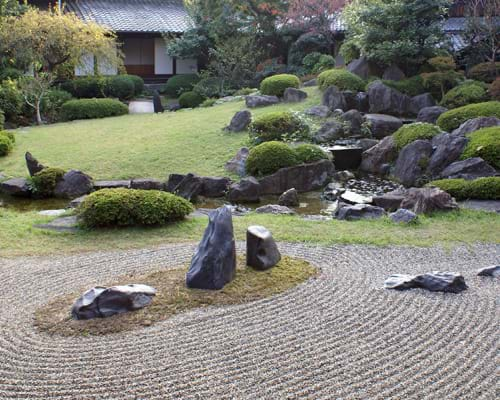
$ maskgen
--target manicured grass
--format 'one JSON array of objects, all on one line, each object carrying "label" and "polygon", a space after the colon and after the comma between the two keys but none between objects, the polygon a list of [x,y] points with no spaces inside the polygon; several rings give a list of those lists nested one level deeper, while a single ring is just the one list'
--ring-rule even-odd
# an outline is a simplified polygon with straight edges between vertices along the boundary
[{"label": "manicured grass", "polygon": [[[16,133],[16,144],[11,154],[0,159],[0,171],[9,176],[23,176],[27,174],[24,159],[24,152],[29,151],[45,165],[70,169],[79,169],[89,174],[96,179],[124,179],[138,177],[151,177],[165,179],[170,173],[186,173],[191,172],[203,175],[228,175],[223,166],[240,148],[248,143],[248,133],[227,133],[222,130],[229,122],[234,113],[244,108],[244,102],[240,101],[210,107],[162,114],[133,115],[95,120],[79,121],[37,127],[21,128]],[[320,92],[315,88],[307,88],[309,95],[308,101],[297,104],[283,104],[251,110],[255,116],[274,111],[301,110],[319,102]]]},{"label": "manicured grass", "polygon": [[[500,244],[500,214],[466,210],[456,212],[439,213],[429,217],[421,216],[419,224],[410,226],[397,225],[386,219],[371,221],[348,222],[344,221],[315,221],[305,220],[297,216],[277,216],[253,214],[243,217],[233,218],[237,240],[245,240],[246,228],[250,225],[262,225],[270,229],[277,240],[288,242],[299,242],[324,245],[341,244],[359,244],[383,246],[388,245],[402,245],[425,246],[442,245],[448,247],[460,244],[470,244],[479,242]],[[207,218],[194,218],[162,228],[138,228],[97,230],[74,233],[56,233],[32,228],[33,224],[47,222],[50,218],[38,216],[35,211],[21,213],[5,210],[0,210],[0,257],[6,257],[28,255],[52,255],[66,253],[151,247],[174,242],[199,242],[207,223]]]}]

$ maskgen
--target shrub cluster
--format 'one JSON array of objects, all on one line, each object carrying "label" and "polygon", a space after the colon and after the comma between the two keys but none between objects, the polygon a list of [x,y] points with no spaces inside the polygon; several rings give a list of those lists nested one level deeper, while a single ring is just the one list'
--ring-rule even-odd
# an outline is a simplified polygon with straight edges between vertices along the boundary
[{"label": "shrub cluster", "polygon": [[495,100],[500,101],[500,78],[498,78],[490,85],[489,90],[489,94],[493,100]]},{"label": "shrub cluster", "polygon": [[255,119],[250,126],[251,137],[253,135],[258,142],[271,141],[280,141],[288,138],[293,139],[303,139],[308,138],[309,130],[309,126],[299,117],[293,113],[284,111],[285,112],[274,112],[263,115]]},{"label": "shrub cluster", "polygon": [[163,225],[175,221],[181,220],[193,210],[191,203],[184,199],[170,193],[153,190],[122,189],[104,189],[93,193],[86,197],[77,210],[79,220],[82,226],[89,228],[102,227],[145,225]]},{"label": "shrub cluster", "polygon": [[438,126],[428,123],[417,122],[412,124],[404,125],[395,132],[393,136],[396,144],[397,149],[400,150],[407,145],[417,140],[428,140],[441,133],[442,133]]},{"label": "shrub cluster", "polygon": [[303,144],[294,148],[295,153],[299,162],[302,163],[311,163],[319,161],[328,158],[324,151],[320,147],[310,144]]},{"label": "shrub cluster", "polygon": [[500,118],[500,101],[491,101],[488,102],[473,104],[457,108],[444,113],[438,118],[437,123],[438,126],[445,131],[450,132],[458,127],[463,123],[470,119],[473,119],[479,117],[495,117]]},{"label": "shrub cluster", "polygon": [[61,120],[68,121],[80,119],[87,119],[102,118],[121,115],[128,114],[128,107],[124,104],[117,100],[111,99],[80,99],[76,100],[71,100],[63,104],[61,108]]},{"label": "shrub cluster", "polygon": [[184,93],[180,96],[178,100],[181,107],[184,108],[195,108],[199,106],[203,103],[204,99],[204,97],[197,93],[193,91],[189,91]]},{"label": "shrub cluster", "polygon": [[439,56],[431,58],[430,58],[427,62],[431,68],[435,71],[440,71],[440,72],[457,70],[456,69],[457,67],[454,58],[450,56]]},{"label": "shrub cluster", "polygon": [[439,71],[441,72],[422,73],[421,76],[423,80],[423,85],[425,90],[430,93],[436,100],[440,101],[446,93],[456,86],[460,84],[463,79],[463,75],[455,71]]},{"label": "shrub cluster", "polygon": [[168,79],[168,80],[163,91],[168,96],[177,98],[185,92],[192,91],[194,86],[201,80],[196,74],[184,74],[182,75],[176,75]]},{"label": "shrub cluster", "polygon": [[320,89],[324,90],[331,86],[335,86],[342,91],[346,90],[355,91],[363,91],[366,85],[365,81],[358,76],[344,69],[332,69],[322,72],[318,77],[318,84]]},{"label": "shrub cluster", "polygon": [[468,75],[470,79],[477,80],[488,83],[493,82],[500,74],[500,62],[496,62],[494,66],[491,62],[484,63],[478,64],[470,69]]},{"label": "shrub cluster", "polygon": [[100,76],[89,76],[85,77],[79,77],[72,80],[61,83],[60,88],[61,89],[70,93],[77,98],[100,98],[105,97],[106,78]]},{"label": "shrub cluster", "polygon": [[271,174],[282,168],[300,164],[296,154],[293,149],[283,142],[273,141],[269,141],[261,144],[251,149],[246,162],[246,168],[248,173],[255,176],[261,176]]},{"label": "shrub cluster", "polygon": [[22,95],[18,87],[16,82],[12,80],[5,80],[0,83],[0,108],[3,112],[6,120],[11,121],[17,121],[18,117],[22,114],[23,104],[23,100]]},{"label": "shrub cluster", "polygon": [[59,118],[60,111],[64,103],[65,103],[73,98],[71,94],[63,90],[57,89],[50,89],[42,99],[41,104],[41,112],[45,120],[49,122],[56,122]]},{"label": "shrub cluster", "polygon": [[2,110],[0,108],[0,130],[1,132],[4,128],[5,118],[5,116]]},{"label": "shrub cluster", "polygon": [[32,189],[36,196],[41,197],[50,197],[53,195],[55,188],[57,184],[62,178],[66,172],[62,169],[53,167],[46,167],[41,170],[34,175],[31,179]]},{"label": "shrub cluster", "polygon": [[13,132],[3,131],[0,130],[0,156],[5,156],[9,154],[13,148],[15,142],[15,138]]},{"label": "shrub cluster", "polygon": [[313,52],[308,54],[303,58],[302,63],[304,68],[308,74],[317,74],[321,72],[335,67],[335,61],[334,57],[328,54],[324,54],[317,52]]},{"label": "shrub cluster", "polygon": [[465,81],[465,82],[447,92],[441,101],[441,105],[449,109],[461,107],[470,104],[479,103],[487,101],[489,98],[487,91],[487,85],[478,81]]},{"label": "shrub cluster", "polygon": [[464,159],[475,157],[480,157],[496,169],[500,169],[500,127],[494,127],[484,128],[469,134],[468,136],[470,140],[464,150],[461,158]]},{"label": "shrub cluster", "polygon": [[384,84],[397,90],[400,92],[412,97],[422,94],[426,91],[423,85],[423,78],[418,75],[416,76],[398,81],[387,80],[383,80]]},{"label": "shrub cluster", "polygon": [[471,199],[496,200],[500,200],[500,177],[486,177],[484,178],[479,178],[474,180],[456,179],[446,179],[433,181],[429,183],[429,186],[435,186],[447,192],[458,200]]},{"label": "shrub cluster", "polygon": [[138,76],[125,74],[107,77],[99,76],[93,76],[81,77],[61,83],[60,88],[70,93],[77,98],[91,98],[114,97],[121,99],[130,99],[142,93],[144,88],[144,80]]},{"label": "shrub cluster", "polygon": [[260,86],[260,90],[263,95],[272,95],[280,97],[283,97],[284,91],[288,88],[299,88],[300,84],[300,80],[297,76],[289,74],[279,74],[266,78],[261,82]]},{"label": "shrub cluster", "polygon": [[121,100],[128,100],[134,97],[135,93],[135,85],[133,80],[126,75],[118,75],[109,78],[106,80],[105,91],[106,95],[110,97],[117,98]]}]

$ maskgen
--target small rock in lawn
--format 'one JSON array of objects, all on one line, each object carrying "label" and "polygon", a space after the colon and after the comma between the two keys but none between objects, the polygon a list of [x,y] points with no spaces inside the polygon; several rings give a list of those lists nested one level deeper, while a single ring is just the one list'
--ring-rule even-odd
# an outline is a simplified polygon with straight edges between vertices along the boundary
[{"label": "small rock in lawn", "polygon": [[267,205],[257,208],[255,211],[258,213],[281,214],[284,215],[291,215],[295,214],[295,211],[285,206],[278,205],[274,205],[270,204],[271,205]]},{"label": "small rock in lawn", "polygon": [[250,95],[245,97],[245,102],[247,107],[249,108],[253,108],[266,106],[273,105],[279,103],[279,99],[277,96],[261,95]]},{"label": "small rock in lawn", "polygon": [[301,90],[294,88],[286,88],[284,92],[283,100],[284,102],[293,103],[304,101],[308,96],[307,93]]},{"label": "small rock in lawn", "polygon": [[496,265],[492,266],[486,267],[479,269],[477,275],[480,276],[499,277],[500,277],[500,265]]},{"label": "small rock in lawn", "polygon": [[292,188],[286,191],[279,197],[278,204],[282,206],[292,207],[296,207],[300,205],[299,200],[298,193],[296,189]]},{"label": "small rock in lawn", "polygon": [[389,216],[393,222],[398,223],[402,223],[407,224],[411,223],[416,222],[418,218],[417,214],[409,210],[405,209],[399,209],[395,212],[390,214]]},{"label": "small rock in lawn", "polygon": [[342,220],[349,220],[372,219],[376,219],[380,218],[385,215],[385,211],[383,208],[370,205],[366,204],[358,204],[354,205],[347,205],[342,207],[338,209],[337,214],[337,219]]},{"label": "small rock in lawn", "polygon": [[229,125],[224,129],[227,131],[234,132],[238,132],[245,131],[251,123],[252,117],[251,113],[247,110],[243,110],[236,113],[232,118]]},{"label": "small rock in lawn", "polygon": [[247,265],[259,270],[266,270],[276,265],[281,260],[281,255],[270,231],[262,226],[250,226],[247,230],[247,251],[246,255],[247,259]]},{"label": "small rock in lawn", "polygon": [[321,118],[325,118],[329,116],[330,114],[330,109],[326,106],[318,105],[320,106],[314,106],[308,109],[304,112],[306,115],[313,116]]}]

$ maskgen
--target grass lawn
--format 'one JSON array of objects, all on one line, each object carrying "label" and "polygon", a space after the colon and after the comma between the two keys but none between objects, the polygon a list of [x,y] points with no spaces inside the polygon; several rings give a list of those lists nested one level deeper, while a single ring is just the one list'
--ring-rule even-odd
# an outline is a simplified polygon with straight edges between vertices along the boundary
[{"label": "grass lawn", "polygon": [[[42,164],[69,169],[80,169],[96,179],[123,179],[143,177],[151,177],[165,179],[170,173],[186,173],[191,172],[201,175],[228,175],[223,166],[248,140],[248,133],[227,133],[222,130],[229,122],[234,113],[244,108],[244,102],[240,101],[204,108],[180,111],[175,113],[132,115],[103,119],[76,121],[37,127],[22,128],[17,131],[15,150],[6,157],[0,158],[0,172],[9,176],[25,176],[27,172],[24,160],[24,153],[29,150]],[[252,110],[254,116],[277,110],[301,110],[320,102],[320,92],[315,88],[307,88],[309,100],[298,104],[283,104]]]}]

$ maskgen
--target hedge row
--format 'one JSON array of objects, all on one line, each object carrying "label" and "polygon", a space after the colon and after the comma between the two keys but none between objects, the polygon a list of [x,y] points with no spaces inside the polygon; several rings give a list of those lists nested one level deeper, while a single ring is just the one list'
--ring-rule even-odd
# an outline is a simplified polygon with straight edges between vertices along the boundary
[{"label": "hedge row", "polygon": [[77,98],[91,98],[116,97],[123,100],[127,100],[139,95],[144,91],[144,81],[140,77],[133,75],[129,75],[125,75],[108,76],[110,77],[96,76],[81,77],[61,83],[60,88],[70,93]]},{"label": "hedge row", "polygon": [[79,99],[77,100],[71,100],[63,104],[60,115],[62,120],[67,121],[82,119],[89,119],[102,118],[121,115],[128,114],[128,107],[124,104],[117,100],[111,99]]},{"label": "hedge row", "polygon": [[455,129],[468,120],[479,117],[495,117],[500,118],[500,101],[491,101],[488,102],[473,104],[450,110],[442,114],[437,121],[438,126],[445,131],[450,132]]}]

